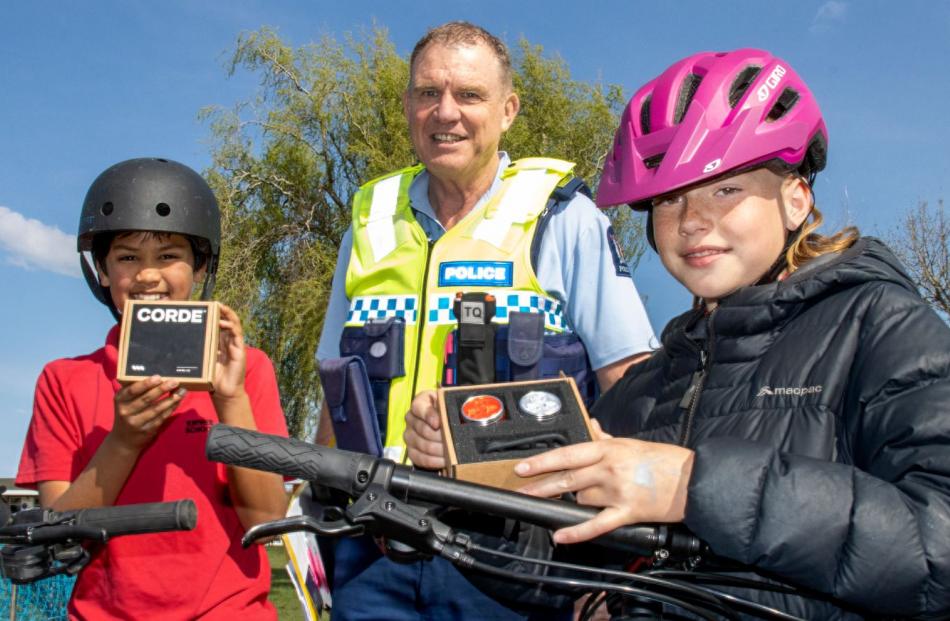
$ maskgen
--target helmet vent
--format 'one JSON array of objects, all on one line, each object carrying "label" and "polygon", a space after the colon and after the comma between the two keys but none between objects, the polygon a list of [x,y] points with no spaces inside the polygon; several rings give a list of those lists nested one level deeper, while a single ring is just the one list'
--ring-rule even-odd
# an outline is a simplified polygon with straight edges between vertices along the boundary
[{"label": "helmet vent", "polygon": [[766,120],[770,122],[778,120],[788,113],[798,100],[800,96],[798,92],[791,88],[786,88],[779,97],[769,112],[767,116]]},{"label": "helmet vent", "polygon": [[738,74],[730,88],[729,95],[729,104],[730,108],[734,108],[740,99],[742,98],[761,70],[761,66],[750,65],[745,68]]},{"label": "helmet vent", "polygon": [[641,132],[645,135],[650,133],[650,106],[652,99],[652,94],[651,96],[646,97],[641,106],[640,113]]},{"label": "helmet vent", "polygon": [[169,205],[165,203],[158,203],[155,208],[156,212],[159,216],[165,217],[170,214],[171,210]]},{"label": "helmet vent", "polygon": [[104,202],[100,209],[100,213],[105,216],[108,216],[112,214],[114,210],[114,206],[112,202]]},{"label": "helmet vent", "polygon": [[658,167],[662,161],[666,153],[662,153],[645,159],[643,162],[647,169],[654,169]]},{"label": "helmet vent", "polygon": [[691,73],[685,78],[680,90],[673,121],[674,125],[681,122],[691,102],[702,79],[699,75]]}]

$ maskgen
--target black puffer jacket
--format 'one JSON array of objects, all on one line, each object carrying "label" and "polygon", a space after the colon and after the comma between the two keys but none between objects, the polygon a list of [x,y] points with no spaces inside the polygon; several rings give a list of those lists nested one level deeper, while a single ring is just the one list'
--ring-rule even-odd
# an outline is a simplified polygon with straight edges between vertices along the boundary
[{"label": "black puffer jacket", "polygon": [[[671,321],[662,335],[663,347],[648,361],[635,367],[594,406],[593,414],[611,434],[671,443],[684,442],[696,452],[685,523],[718,554],[835,598],[841,605],[757,592],[751,598],[809,619],[847,619],[870,615],[935,617],[950,611],[950,328],[924,303],[890,251],[876,239],[864,238],[839,256],[821,258],[781,283],[746,288],[726,298],[708,318],[696,310]],[[699,384],[691,400],[684,396],[690,383]],[[707,357],[706,372],[701,371],[701,357]]]}]

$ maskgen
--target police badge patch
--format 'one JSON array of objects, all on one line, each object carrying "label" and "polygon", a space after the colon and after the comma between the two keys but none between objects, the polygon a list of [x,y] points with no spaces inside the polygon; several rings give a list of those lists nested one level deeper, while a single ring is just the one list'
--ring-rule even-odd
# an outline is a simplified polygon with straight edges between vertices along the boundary
[{"label": "police badge patch", "polygon": [[609,226],[606,233],[607,240],[617,275],[623,277],[632,277],[630,269],[624,257],[615,233],[612,226]]},{"label": "police badge patch", "polygon": [[453,261],[439,263],[439,287],[456,286],[509,287],[513,285],[513,262],[495,261]]}]

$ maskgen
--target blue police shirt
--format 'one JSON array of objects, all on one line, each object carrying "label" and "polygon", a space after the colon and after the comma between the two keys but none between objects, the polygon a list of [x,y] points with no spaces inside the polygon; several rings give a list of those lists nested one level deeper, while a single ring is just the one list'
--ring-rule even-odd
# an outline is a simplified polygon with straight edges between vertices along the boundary
[{"label": "blue police shirt", "polygon": [[[596,370],[627,357],[651,350],[657,341],[633,281],[612,237],[609,220],[585,195],[577,194],[566,206],[551,215],[539,249],[536,272],[540,285],[553,297],[561,301],[569,327],[581,338],[587,349],[592,368]],[[352,247],[352,231],[348,228],[342,240],[324,324],[317,352],[318,360],[339,357],[339,341],[348,315],[350,303],[345,294],[345,278]],[[423,171],[413,181],[409,190],[410,202],[415,216],[431,242],[439,239],[446,231],[436,217],[428,198],[429,172]],[[482,196],[473,209],[480,210],[501,186],[501,172],[511,163],[508,155],[501,151],[499,167],[491,188]]]}]

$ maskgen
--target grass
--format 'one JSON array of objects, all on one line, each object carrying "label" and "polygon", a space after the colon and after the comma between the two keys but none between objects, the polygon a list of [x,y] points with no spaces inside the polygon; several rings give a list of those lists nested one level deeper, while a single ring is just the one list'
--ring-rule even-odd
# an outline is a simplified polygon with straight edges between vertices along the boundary
[{"label": "grass", "polygon": [[278,617],[281,621],[297,619],[302,619],[303,615],[300,604],[285,567],[288,561],[284,546],[265,546],[268,555],[271,568],[271,589],[269,598],[276,608],[278,613]]}]

